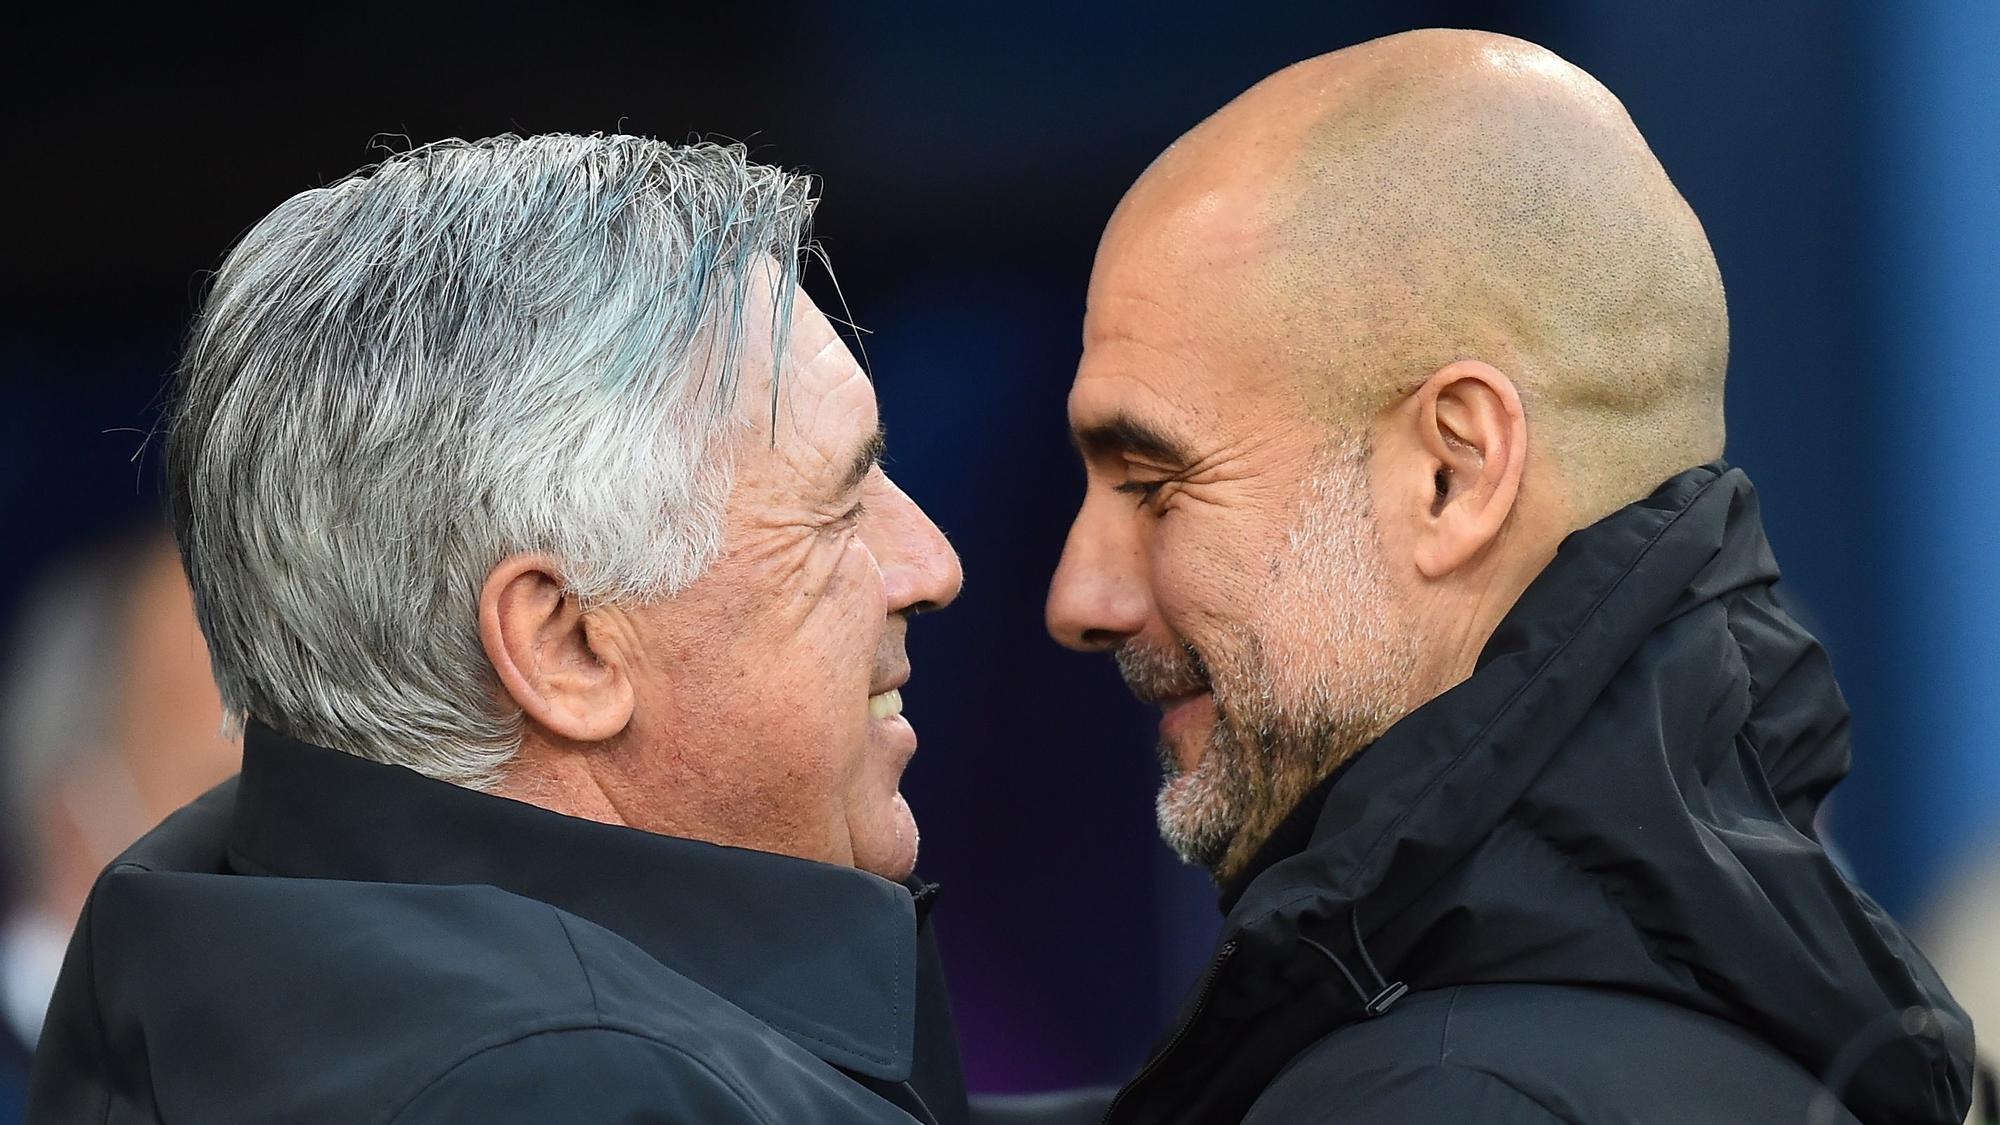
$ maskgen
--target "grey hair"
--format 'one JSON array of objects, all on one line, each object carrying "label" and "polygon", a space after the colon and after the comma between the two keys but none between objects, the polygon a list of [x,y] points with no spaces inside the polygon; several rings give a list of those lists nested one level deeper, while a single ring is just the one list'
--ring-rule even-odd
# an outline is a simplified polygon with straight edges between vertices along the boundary
[{"label": "grey hair", "polygon": [[520,745],[521,716],[504,702],[477,633],[477,599],[490,568],[510,554],[543,551],[558,561],[567,590],[590,604],[668,596],[694,581],[717,556],[732,468],[722,436],[734,414],[736,370],[754,278],[773,276],[773,352],[781,357],[815,201],[811,179],[750,162],[742,145],[673,145],[634,136],[546,135],[432,143],[285,202],[244,236],[220,269],[185,350],[170,414],[166,464],[174,523],[227,715],[258,720],[295,737],[474,788],[491,788]]}]

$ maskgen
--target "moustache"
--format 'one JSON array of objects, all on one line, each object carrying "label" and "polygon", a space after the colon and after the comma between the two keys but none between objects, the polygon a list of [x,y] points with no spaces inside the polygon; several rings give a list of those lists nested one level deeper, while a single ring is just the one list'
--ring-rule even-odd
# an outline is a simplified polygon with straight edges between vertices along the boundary
[{"label": "moustache", "polygon": [[1212,690],[1212,681],[1206,662],[1194,648],[1184,642],[1170,648],[1155,648],[1128,640],[1113,651],[1113,656],[1122,678],[1130,691],[1144,702],[1155,704]]}]

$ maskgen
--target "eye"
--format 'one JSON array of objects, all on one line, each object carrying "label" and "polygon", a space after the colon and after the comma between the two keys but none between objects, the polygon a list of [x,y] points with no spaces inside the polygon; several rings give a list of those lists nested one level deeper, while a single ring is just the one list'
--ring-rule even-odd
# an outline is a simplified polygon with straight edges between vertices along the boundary
[{"label": "eye", "polygon": [[1129,480],[1114,486],[1114,491],[1118,493],[1137,496],[1137,505],[1143,509],[1167,482],[1166,480],[1147,481],[1143,480]]}]

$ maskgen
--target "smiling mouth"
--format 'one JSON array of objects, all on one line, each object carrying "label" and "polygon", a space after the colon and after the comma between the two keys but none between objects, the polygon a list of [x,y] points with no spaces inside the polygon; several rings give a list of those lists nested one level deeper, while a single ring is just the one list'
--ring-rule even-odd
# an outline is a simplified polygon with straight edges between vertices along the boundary
[{"label": "smiling mouth", "polygon": [[884,720],[901,715],[903,707],[902,695],[899,688],[893,688],[886,691],[868,696],[869,714],[873,720]]},{"label": "smiling mouth", "polygon": [[1211,723],[1215,714],[1212,693],[1203,691],[1161,701],[1162,712],[1158,728],[1163,765],[1169,765],[1171,773],[1194,769],[1206,754],[1206,740],[1202,737],[1204,717]]}]

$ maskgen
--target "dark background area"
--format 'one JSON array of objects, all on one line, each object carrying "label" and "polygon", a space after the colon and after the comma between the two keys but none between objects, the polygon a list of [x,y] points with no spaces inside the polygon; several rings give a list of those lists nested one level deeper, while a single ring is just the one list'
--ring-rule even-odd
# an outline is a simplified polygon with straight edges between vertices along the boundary
[{"label": "dark background area", "polygon": [[[374,144],[556,130],[745,139],[760,158],[824,176],[819,232],[864,339],[891,437],[891,472],[953,537],[969,577],[959,605],[913,629],[909,709],[924,738],[906,788],[925,828],[924,872],[944,885],[942,922],[973,1085],[994,1091],[1120,1080],[1136,1063],[1204,956],[1217,921],[1204,878],[1177,867],[1153,835],[1151,718],[1127,698],[1108,661],[1059,651],[1041,631],[1041,600],[1081,484],[1062,419],[1097,232],[1127,185],[1177,135],[1265,74],[1306,56],[1412,26],[1472,26],[1533,38],[1589,70],[1620,95],[1709,230],[1728,286],[1734,326],[1730,457],[1760,484],[1768,527],[1798,604],[1831,647],[1855,712],[1856,770],[1836,800],[1834,831],[1861,884],[1908,918],[1959,864],[1992,852],[2000,811],[1993,631],[2000,623],[1988,429],[2000,410],[1995,374],[1996,246],[1998,6],[1989,1],[1570,3],[905,5],[785,3],[583,9],[502,2],[451,15],[387,4],[269,6],[253,14],[175,7],[45,9],[0,48],[6,114],[6,268],[0,271],[0,622],[14,613],[22,581],[60,552],[157,506],[159,482],[146,442],[164,375],[209,270],[239,233],[281,200],[380,157]],[[810,283],[824,306],[836,301],[823,271]]]}]

